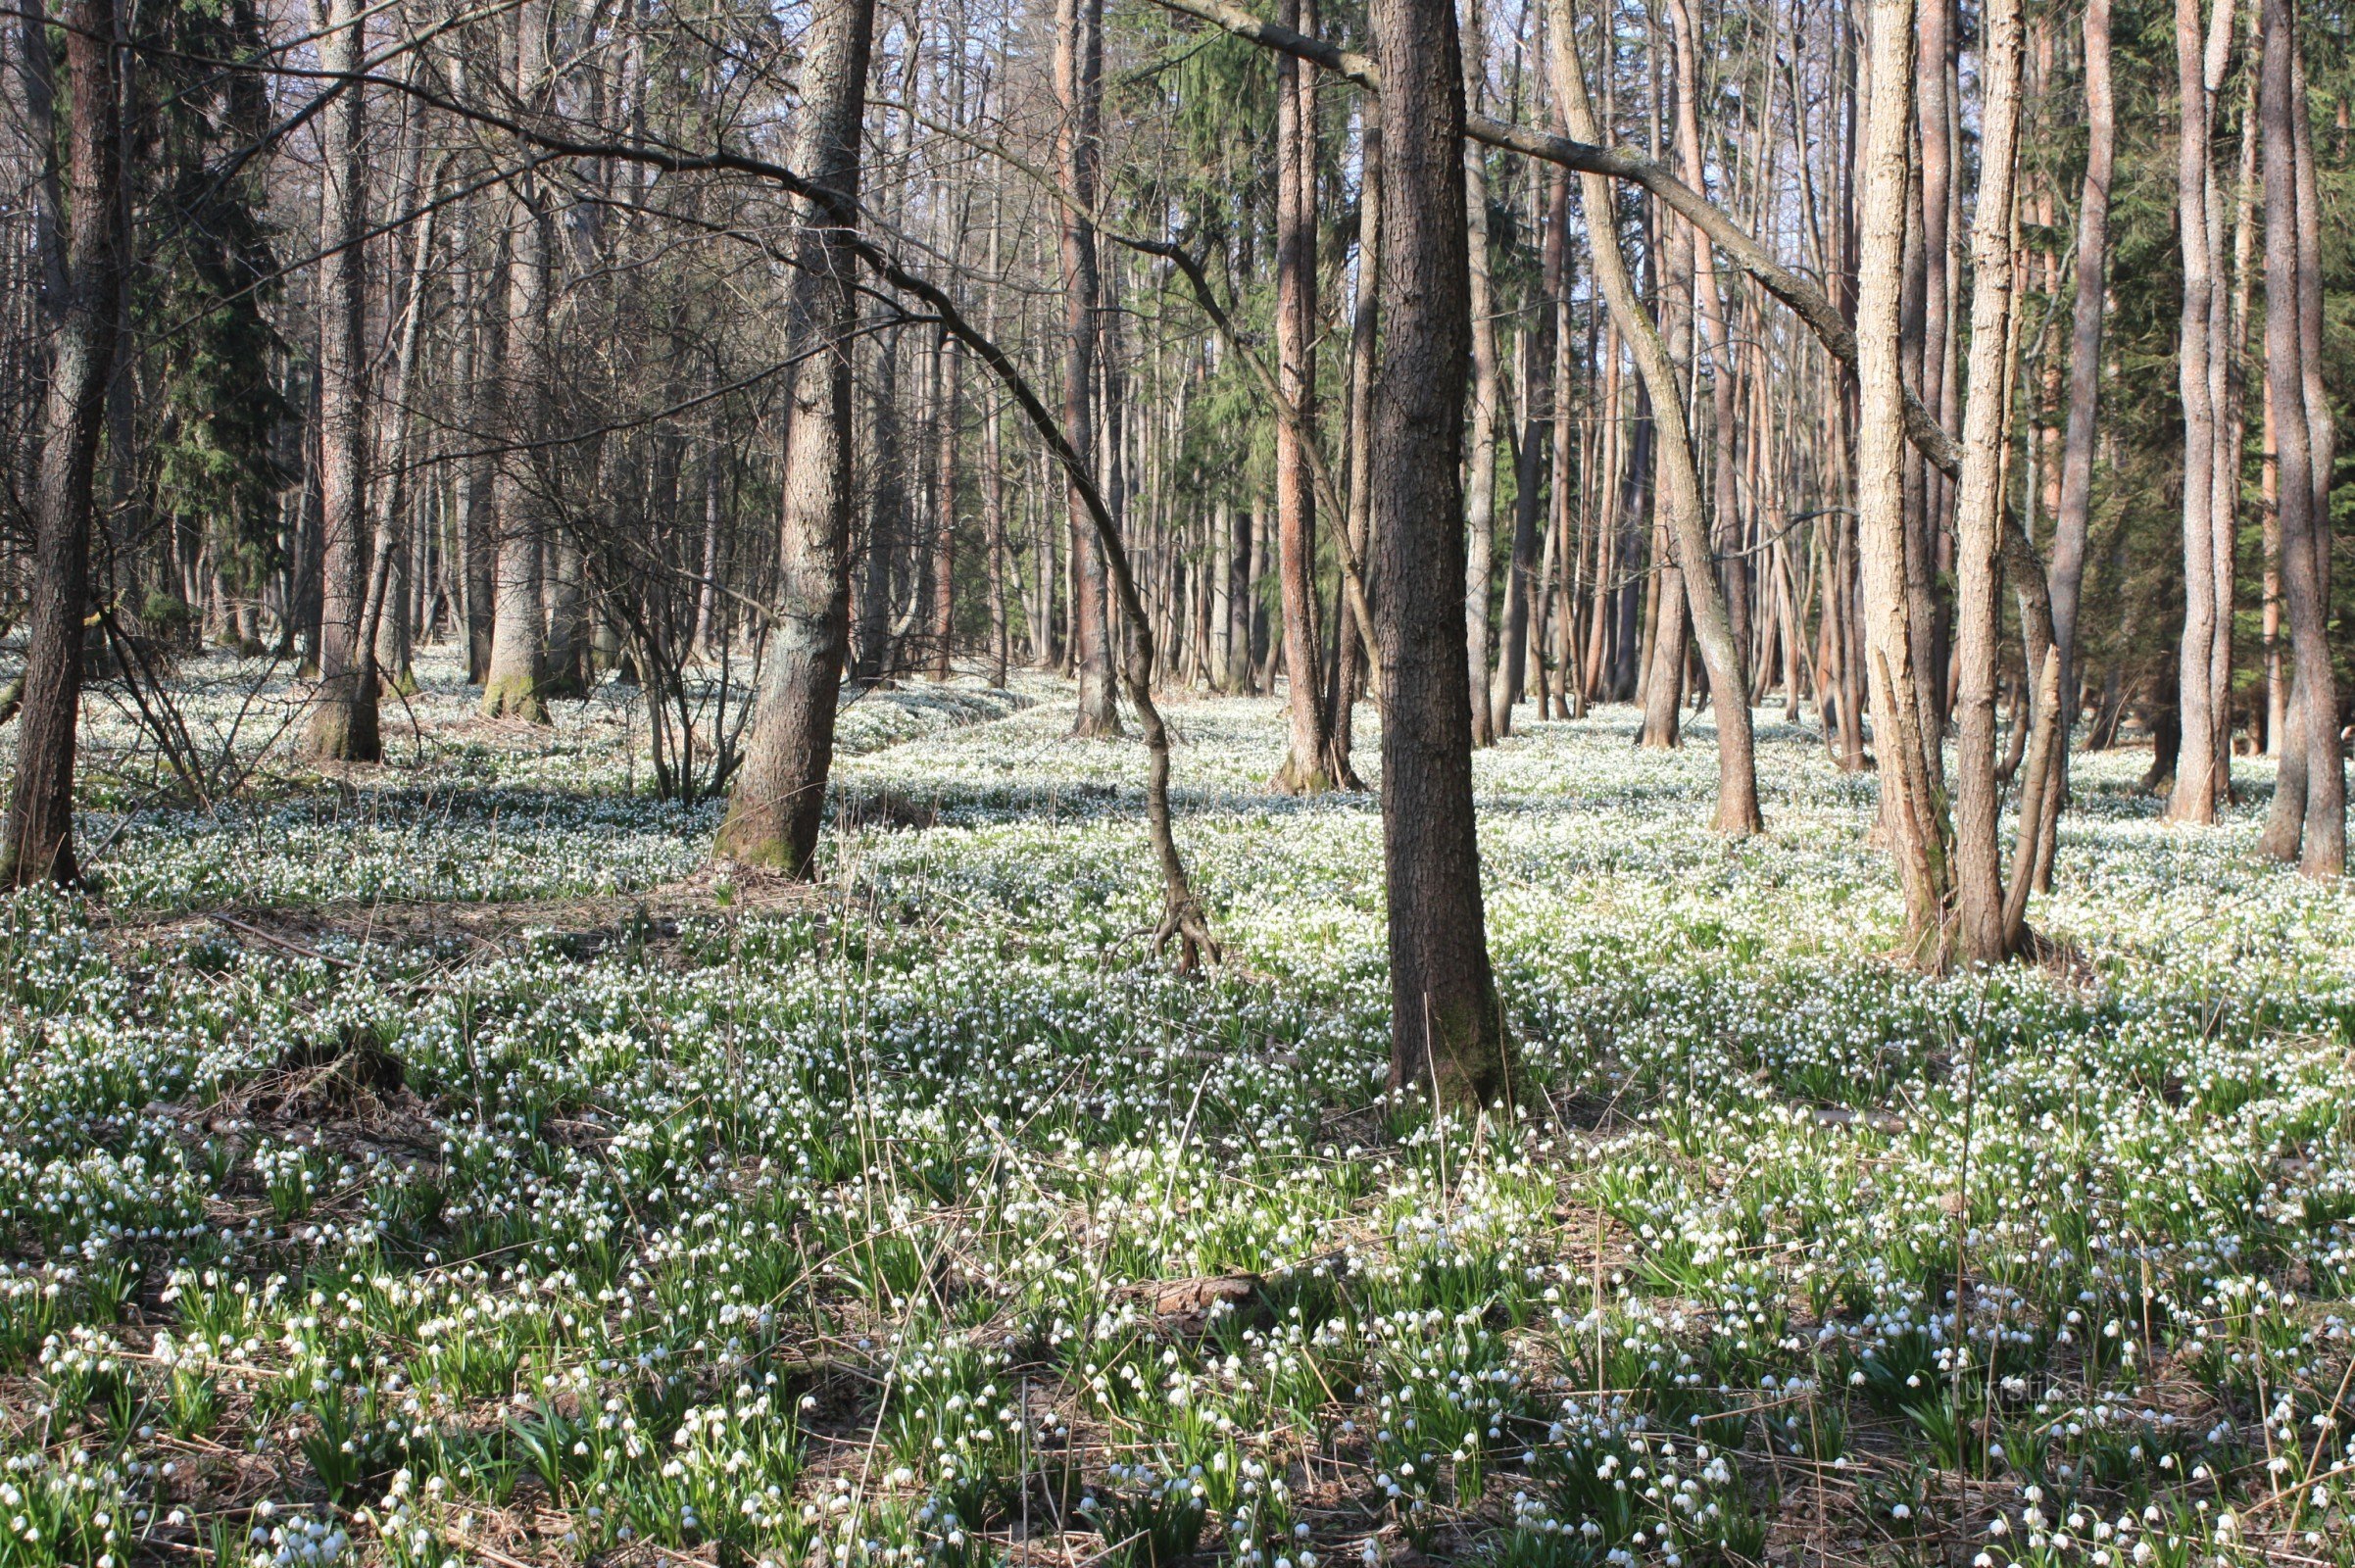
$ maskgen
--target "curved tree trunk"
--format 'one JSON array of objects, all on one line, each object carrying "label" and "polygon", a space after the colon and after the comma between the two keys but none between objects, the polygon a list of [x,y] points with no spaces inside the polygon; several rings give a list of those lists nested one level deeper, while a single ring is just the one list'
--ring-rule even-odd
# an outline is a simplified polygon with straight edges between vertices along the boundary
[{"label": "curved tree trunk", "polygon": [[[1658,330],[1638,300],[1617,237],[1608,183],[1600,174],[1580,174],[1595,277],[1651,395],[1668,529],[1709,686],[1719,744],[1719,790],[1714,829],[1741,837],[1761,831],[1744,653],[1733,635],[1725,599],[1717,578],[1705,522],[1700,481],[1673,366]],[[1567,0],[1554,0],[1551,30],[1553,84],[1572,137],[1592,143],[1598,135],[1575,43],[1574,25]],[[1654,691],[1679,685],[1661,660],[1683,660],[1683,638],[1663,635],[1654,654]],[[1664,581],[1661,618],[1672,631],[1678,627],[1677,601]]]},{"label": "curved tree trunk", "polygon": [[[758,711],[729,808],[715,843],[716,856],[808,875],[819,835],[850,628],[850,523],[855,497],[852,479],[852,347],[858,322],[857,261],[846,231],[823,224],[809,204],[803,202],[788,310],[789,344],[828,344],[827,352],[803,358],[791,373],[778,578]],[[851,202],[858,200],[861,126],[872,33],[873,0],[822,0],[815,10],[803,66],[804,116],[797,128],[792,167]]]}]

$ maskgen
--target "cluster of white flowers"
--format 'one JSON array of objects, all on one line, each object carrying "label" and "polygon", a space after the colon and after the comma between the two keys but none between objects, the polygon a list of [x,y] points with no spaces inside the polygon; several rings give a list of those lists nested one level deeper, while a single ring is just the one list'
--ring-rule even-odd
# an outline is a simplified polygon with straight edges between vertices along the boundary
[{"label": "cluster of white flowers", "polygon": [[[1528,727],[1475,763],[1498,995],[1527,1070],[1515,1105],[1447,1118],[1390,1089],[1378,803],[1271,796],[1284,731],[1264,700],[1174,701],[1181,842],[1233,962],[1205,983],[1147,961],[1158,896],[1139,820],[1140,744],[1068,742],[1069,705],[1037,679],[1011,694],[919,684],[851,704],[824,882],[805,907],[693,919],[662,953],[536,935],[503,945],[325,937],[310,956],[213,921],[108,928],[75,902],[31,893],[0,906],[0,1355],[10,1388],[5,1564],[208,1547],[224,1517],[147,1467],[163,1427],[274,1467],[286,1505],[253,1522],[257,1562],[464,1561],[468,1510],[528,1505],[561,1518],[575,1557],[628,1544],[775,1563],[978,1564],[1020,1524],[1263,1568],[1380,1558],[1391,1542],[1524,1564],[1756,1559],[1782,1472],[1838,1473],[1834,1500],[1896,1534],[1986,1517],[1992,1487],[2018,1490],[1985,1549],[2103,1568],[2349,1530],[2345,1374],[2355,1280],[2355,906],[2251,858],[2256,801],[2208,833],[2167,829],[2129,788],[2140,760],[2082,758],[2053,895],[2032,910],[2071,966],[1926,979],[1888,961],[1902,914],[1871,833],[1874,794],[1793,725],[1761,726],[1767,838],[1731,846],[1705,832],[1715,763],[1703,725],[1680,754],[1636,751],[1625,711]],[[414,758],[332,795],[291,777],[255,805],[139,815],[102,857],[117,906],[527,899],[652,886],[701,863],[717,811],[653,803],[626,694],[605,689],[540,735],[473,722],[452,672],[428,667]],[[351,1109],[282,1102],[287,1059],[316,1060],[337,1041],[396,1057],[403,1088]]]}]

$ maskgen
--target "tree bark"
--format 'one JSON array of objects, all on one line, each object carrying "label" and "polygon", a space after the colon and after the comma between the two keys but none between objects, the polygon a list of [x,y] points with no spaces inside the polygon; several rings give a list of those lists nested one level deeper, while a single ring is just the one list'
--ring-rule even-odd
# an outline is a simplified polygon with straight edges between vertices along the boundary
[{"label": "tree bark", "polygon": [[2180,117],[2177,179],[2179,238],[2183,273],[2179,328],[2179,385],[2185,426],[2182,519],[2185,606],[2178,680],[2182,735],[2168,815],[2179,822],[2209,823],[2215,821],[2215,711],[2211,665],[2220,607],[2215,602],[2215,473],[2219,459],[2216,401],[2211,380],[2211,314],[2215,299],[2215,259],[2210,221],[2212,119],[2205,68],[2207,36],[2199,0],[2177,0],[2175,11]]},{"label": "tree bark", "polygon": [[1915,12],[1912,0],[1872,0],[1869,9],[1869,101],[1860,221],[1856,336],[1859,407],[1855,482],[1865,632],[1863,669],[1870,686],[1883,801],[1882,823],[1895,860],[1906,906],[1908,953],[1924,969],[1941,969],[1950,958],[1952,896],[1951,836],[1944,795],[1925,761],[1926,739],[1936,739],[1934,716],[1924,710],[1915,663],[1913,625],[1928,608],[1917,604],[1908,578],[1904,478],[1906,451],[1900,334],[1901,274],[1907,201],[1907,137],[1911,129]]},{"label": "tree bark", "polygon": [[50,223],[42,223],[43,316],[52,332],[32,499],[34,544],[16,765],[0,850],[0,885],[78,884],[81,874],[74,845],[74,787],[98,445],[116,356],[124,276],[116,213],[123,195],[115,11],[112,0],[73,0],[63,11],[68,113],[62,157],[54,152],[50,121],[31,127],[49,165],[62,169],[63,197]]},{"label": "tree bark", "polygon": [[[1278,387],[1299,419],[1279,419],[1274,440],[1279,594],[1287,680],[1288,757],[1271,783],[1281,794],[1321,794],[1337,784],[1329,769],[1331,746],[1316,631],[1315,556],[1316,508],[1305,444],[1314,438],[1316,308],[1315,122],[1314,74],[1293,57],[1281,56],[1277,64],[1275,334]],[[1315,30],[1313,0],[1284,0],[1283,21],[1308,33]]]},{"label": "tree bark", "polygon": [[[803,202],[788,302],[789,343],[826,349],[801,360],[791,372],[777,584],[758,712],[727,815],[715,842],[715,856],[809,875],[819,835],[844,666],[849,656],[850,536],[853,504],[852,347],[859,312],[857,262],[848,231],[822,222],[812,205]],[[793,167],[849,203],[858,200],[864,97],[872,35],[873,0],[821,0],[814,12],[802,70],[804,112],[796,130]]]},{"label": "tree bark", "polygon": [[2068,399],[2060,489],[2048,576],[2056,646],[2061,657],[2057,686],[2063,707],[2057,760],[2065,789],[2068,737],[2075,721],[2078,687],[2077,631],[2088,532],[2107,281],[2109,195],[2115,155],[2115,114],[2111,83],[2110,0],[2088,0],[2084,21],[2085,108],[2088,128],[2087,163],[2081,190]]},{"label": "tree bark", "polygon": [[[2335,682],[2327,638],[2328,473],[2319,464],[2335,437],[2327,404],[2310,402],[2310,392],[2322,389],[2317,361],[2321,352],[2320,278],[2305,275],[2310,260],[2319,274],[2319,214],[2307,210],[2315,182],[2301,166],[2311,147],[2311,132],[2300,126],[2308,112],[2297,63],[2296,13],[2287,0],[2264,0],[2260,106],[2263,121],[2267,323],[2265,337],[2268,389],[2276,410],[2281,572],[2292,645],[2294,740],[2302,741],[2303,805],[2301,871],[2311,878],[2335,879],[2344,873],[2344,774],[2339,741]],[[2267,848],[2280,856],[2286,849],[2269,829]],[[2298,782],[2292,777],[2278,785],[2278,795]]]},{"label": "tree bark", "polygon": [[[1099,332],[1098,258],[1093,220],[1099,169],[1103,0],[1056,0],[1054,76],[1059,111],[1057,172],[1062,194],[1061,264],[1066,302],[1063,424],[1077,450],[1093,454],[1097,446],[1093,399]],[[1079,690],[1074,734],[1085,737],[1117,735],[1122,731],[1114,692],[1104,567],[1082,497],[1067,483],[1067,510],[1073,580],[1070,656],[1077,666]]]},{"label": "tree bark", "polygon": [[[502,379],[505,446],[496,460],[492,488],[496,535],[491,653],[480,709],[485,716],[549,722],[544,580],[546,541],[542,504],[531,470],[531,454],[519,448],[545,434],[548,400],[548,291],[551,246],[547,190],[528,168],[509,181],[508,220],[510,249]],[[536,108],[546,100],[547,0],[522,0],[515,13],[515,97]]]},{"label": "tree bark", "polygon": [[[1540,250],[1540,275],[1544,301],[1528,359],[1527,406],[1516,468],[1514,518],[1494,694],[1497,733],[1509,733],[1511,707],[1521,699],[1525,688],[1530,623],[1540,549],[1539,531],[1545,486],[1544,430],[1550,423],[1555,393],[1553,377],[1556,342],[1555,304],[1562,288],[1569,181],[1557,172],[1549,184],[1547,216]],[[1479,371],[1479,349],[1476,337],[1475,373]],[[1477,156],[1468,144],[1467,158]]]},{"label": "tree bark", "polygon": [[[1965,961],[1986,965],[2009,956],[1998,839],[2002,790],[1996,775],[1995,710],[2000,622],[2000,564],[2007,415],[2010,408],[2008,338],[2011,324],[2014,257],[2012,239],[2022,57],[2022,19],[2019,0],[1987,0],[1983,18],[1981,177],[1972,239],[1974,276],[1968,371],[1956,514],[1956,630],[1960,671],[1957,710],[1955,885],[1958,946]],[[2041,822],[2024,817],[2020,832],[2033,842]]]},{"label": "tree bark", "polygon": [[1469,278],[1462,134],[1462,68],[1452,0],[1373,0],[1371,26],[1386,85],[1379,307],[1385,340],[1374,389],[1370,498],[1379,648],[1384,666],[1383,810],[1392,1005],[1392,1088],[1428,1087],[1441,1103],[1480,1108],[1510,1090],[1507,1052],[1487,948],[1471,775],[1470,711],[1460,589],[1464,573],[1459,467],[1468,358]]},{"label": "tree bark", "polygon": [[344,80],[320,115],[320,274],[319,279],[319,467],[322,573],[319,685],[305,739],[307,751],[325,760],[368,762],[381,760],[376,684],[364,622],[371,566],[368,503],[367,377],[364,159],[364,89],[356,78],[366,55],[361,0],[325,0],[320,26],[321,70]]}]

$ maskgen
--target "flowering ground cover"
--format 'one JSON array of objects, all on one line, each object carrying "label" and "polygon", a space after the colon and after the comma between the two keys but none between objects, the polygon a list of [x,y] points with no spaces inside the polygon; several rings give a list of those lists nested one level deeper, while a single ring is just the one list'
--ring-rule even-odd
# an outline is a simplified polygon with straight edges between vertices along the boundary
[{"label": "flowering ground cover", "polygon": [[1230,959],[1204,980],[1156,969],[1137,744],[1070,741],[1067,691],[885,693],[852,715],[822,882],[801,893],[701,868],[716,817],[645,795],[644,719],[612,688],[540,732],[473,725],[454,677],[429,670],[411,746],[380,771],[321,780],[288,764],[217,810],[149,802],[120,716],[92,716],[111,798],[85,824],[104,896],[0,906],[0,1564],[1034,1563],[1336,1568],[1362,1563],[2350,1564],[2349,1326],[2355,1240],[2355,904],[2252,858],[2271,772],[2243,761],[2243,803],[2220,830],[2171,830],[2134,790],[2147,754],[2081,757],[2055,883],[2033,916],[2065,956],[2049,965],[1930,982],[1887,962],[1901,912],[1870,832],[1874,792],[1770,709],[1760,735],[1768,837],[1731,847],[1704,831],[1715,776],[1705,724],[1682,754],[1636,752],[1632,711],[1534,726],[1477,760],[1492,941],[1524,1083],[1485,1120],[1438,1122],[1413,1089],[1387,1094],[1379,819],[1370,797],[1275,798],[1282,715],[1266,701],[1173,701],[1180,836]]}]

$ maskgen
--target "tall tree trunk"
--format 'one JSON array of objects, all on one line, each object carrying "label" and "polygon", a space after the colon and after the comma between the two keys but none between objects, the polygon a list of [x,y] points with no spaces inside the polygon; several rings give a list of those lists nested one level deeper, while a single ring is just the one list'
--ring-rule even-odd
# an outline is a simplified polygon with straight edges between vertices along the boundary
[{"label": "tall tree trunk", "polygon": [[[1959,949],[1966,962],[1999,962],[2009,952],[1998,839],[2001,790],[1996,774],[1995,710],[2000,629],[2000,556],[2007,417],[2011,403],[2007,342],[2011,323],[2014,257],[2012,245],[2022,55],[2022,21],[2019,0],[1987,0],[1983,20],[1981,177],[1972,239],[1974,280],[1962,455],[1956,509],[1956,627],[1960,673],[1957,713],[1955,886]],[[2024,818],[2020,832],[2033,843],[2041,823]]]},{"label": "tall tree trunk", "polygon": [[1869,107],[1858,247],[1857,363],[1859,397],[1856,478],[1866,664],[1883,792],[1882,824],[1895,859],[1906,906],[1908,949],[1923,968],[1942,968],[1950,956],[1952,882],[1950,831],[1944,793],[1925,761],[1925,746],[1936,739],[1935,715],[1925,710],[1915,665],[1914,624],[1929,609],[1918,602],[1907,572],[1900,314],[1914,49],[1914,0],[1871,0],[1869,8]]},{"label": "tall tree trunk", "polygon": [[[1348,470],[1345,527],[1351,552],[1359,563],[1366,561],[1369,549],[1371,401],[1376,353],[1377,294],[1380,248],[1381,121],[1378,97],[1360,97],[1360,174],[1358,259],[1349,341]],[[1372,645],[1373,626],[1357,625],[1358,636],[1349,634],[1357,612],[1346,591],[1341,597],[1345,619],[1340,628],[1335,697],[1332,710],[1333,746],[1343,771],[1352,772],[1354,702],[1369,678],[1367,649]]]},{"label": "tall tree trunk", "polygon": [[370,571],[368,466],[365,313],[364,89],[356,78],[366,54],[361,0],[326,0],[320,23],[320,63],[325,74],[343,78],[336,96],[320,114],[320,248],[324,256],[319,280],[319,482],[323,556],[319,685],[305,747],[320,759],[373,762],[382,757],[373,663],[364,623]]},{"label": "tall tree trunk", "polygon": [[[789,343],[825,348],[801,360],[791,371],[777,583],[757,715],[730,805],[714,845],[715,856],[809,875],[821,825],[844,665],[849,656],[850,536],[853,504],[852,356],[859,312],[855,256],[846,233],[822,224],[804,207],[787,301]],[[804,110],[795,132],[791,166],[849,202],[858,201],[863,110],[872,33],[873,0],[820,0],[814,9],[802,68]]]},{"label": "tall tree trunk", "polygon": [[2060,660],[2061,728],[2057,756],[2065,782],[2068,737],[2075,720],[2079,686],[2077,633],[2088,531],[2107,280],[2109,197],[2115,151],[2115,111],[2111,86],[2110,0],[2088,0],[2084,21],[2085,108],[2088,128],[2088,153],[2080,201],[2069,387],[2060,490],[2048,575],[2055,641]]},{"label": "tall tree trunk", "polygon": [[[1665,523],[1683,579],[1682,592],[1707,675],[1719,745],[1719,788],[1714,829],[1732,836],[1745,836],[1762,830],[1742,649],[1735,639],[1712,559],[1705,521],[1700,481],[1672,362],[1657,328],[1641,307],[1617,238],[1608,184],[1600,174],[1581,173],[1581,187],[1595,277],[1650,394],[1664,479]],[[1551,38],[1553,86],[1572,137],[1592,143],[1600,139],[1576,51],[1574,22],[1567,0],[1553,0]],[[1668,686],[1662,660],[1684,658],[1682,636],[1653,654],[1655,686]],[[1681,630],[1682,610],[1663,581],[1662,620]]]},{"label": "tall tree trunk", "polygon": [[1370,494],[1378,640],[1383,665],[1383,815],[1392,1007],[1392,1088],[1428,1087],[1442,1102],[1482,1107],[1510,1090],[1507,1051],[1487,948],[1472,789],[1470,713],[1460,588],[1463,572],[1459,465],[1468,357],[1469,267],[1465,215],[1462,74],[1453,0],[1373,0],[1371,25],[1384,85],[1383,240],[1378,307],[1383,325],[1382,361],[1374,388]]},{"label": "tall tree trunk", "polygon": [[468,683],[480,685],[487,681],[492,647],[496,546],[493,459],[487,454],[492,432],[504,424],[496,384],[479,370],[485,363],[498,364],[504,357],[504,298],[507,279],[501,263],[486,268],[459,267],[453,284],[463,302],[453,300],[457,338],[451,370],[458,387],[462,443],[468,449],[455,476]]},{"label": "tall tree trunk", "polygon": [[[1529,347],[1526,415],[1517,458],[1514,519],[1494,697],[1497,733],[1509,733],[1511,706],[1521,699],[1525,683],[1529,624],[1534,599],[1545,478],[1543,430],[1552,416],[1555,346],[1555,302],[1562,290],[1569,181],[1557,169],[1550,177],[1545,227],[1540,249],[1540,277],[1545,300],[1534,341]],[[1480,349],[1475,339],[1475,370],[1478,374]],[[1475,270],[1475,296],[1484,285]],[[1492,324],[1490,356],[1495,359]],[[1485,577],[1482,611],[1485,629]],[[1476,257],[1476,270],[1486,263]],[[1476,297],[1475,309],[1485,314]]]},{"label": "tall tree trunk", "polygon": [[68,115],[62,158],[53,151],[51,120],[30,127],[51,168],[62,166],[63,200],[38,232],[44,240],[42,313],[52,345],[42,402],[32,502],[34,545],[15,771],[0,849],[0,884],[19,888],[46,881],[72,886],[81,878],[74,844],[74,787],[97,451],[117,353],[123,265],[116,217],[123,190],[116,42],[118,22],[112,0],[71,0],[64,12]]},{"label": "tall tree trunk", "polygon": [[2215,821],[2215,709],[2211,665],[2220,607],[2215,603],[2215,473],[2219,458],[2216,403],[2211,377],[2211,313],[2215,300],[2215,259],[2210,220],[2212,115],[2205,72],[2206,37],[2200,0],[2177,0],[2175,11],[2180,117],[2177,180],[2179,237],[2183,273],[2179,328],[2179,383],[2185,426],[2182,519],[2185,606],[2178,680],[2182,735],[2168,813],[2172,820],[2203,824]]},{"label": "tall tree trunk", "polygon": [[2301,870],[2312,878],[2336,878],[2344,873],[2345,802],[2335,685],[2327,633],[2328,473],[2318,463],[2335,442],[2328,404],[2309,401],[2322,387],[2317,361],[2321,352],[2320,277],[2305,275],[2310,264],[2319,275],[2319,213],[2308,210],[2316,184],[2301,164],[2312,153],[2302,72],[2298,71],[2295,10],[2286,0],[2264,0],[2260,106],[2263,121],[2266,258],[2266,374],[2276,418],[2281,569],[2294,664],[2292,742],[2302,742],[2302,780],[2292,773],[2285,755],[2278,794],[2303,784],[2303,820],[2285,845],[2271,823],[2266,848],[2281,857],[2302,838]]},{"label": "tall tree trunk", "polygon": [[[518,449],[546,433],[548,398],[549,273],[552,264],[548,190],[528,169],[510,179],[508,222],[510,243],[503,382],[506,447],[497,458],[493,485],[496,540],[492,644],[481,705],[484,715],[549,722],[544,569],[550,542],[529,451]],[[547,101],[547,0],[521,0],[515,15],[515,95],[520,103],[536,107]]]},{"label": "tall tree trunk", "polygon": [[[428,202],[416,226],[390,384],[381,409],[389,427],[383,438],[384,481],[379,491],[368,595],[363,618],[368,679],[389,679],[397,691],[414,692],[403,557],[409,531],[411,446],[417,421],[412,407],[418,348],[422,335],[438,208]],[[413,200],[439,184],[439,167],[422,186],[410,179]]]},{"label": "tall tree trunk", "polygon": [[955,612],[955,535],[958,487],[957,435],[960,403],[956,350],[944,340],[940,350],[939,389],[937,399],[940,425],[935,469],[936,502],[934,511],[930,577],[931,600],[927,640],[931,643],[929,675],[936,681],[945,681],[953,675],[951,658]]},{"label": "tall tree trunk", "polygon": [[[1736,482],[1736,428],[1737,362],[1711,243],[1695,232],[1693,250],[1697,322],[1710,360],[1711,434],[1711,509],[1715,546],[1727,562],[1720,576],[1734,644],[1747,653],[1750,641],[1751,621]],[[1676,44],[1678,149],[1683,177],[1695,190],[1706,191],[1706,172],[1698,125],[1699,68],[1697,34],[1687,0],[1670,0],[1669,8]]]},{"label": "tall tree trunk", "polygon": [[[1078,451],[1092,454],[1098,449],[1092,396],[1100,335],[1098,259],[1093,222],[1101,148],[1102,0],[1056,0],[1054,74],[1059,110],[1058,173],[1062,196],[1061,266],[1067,304],[1063,424]],[[1077,665],[1079,699],[1074,733],[1081,736],[1115,736],[1121,729],[1114,691],[1104,566],[1083,500],[1075,485],[1066,485],[1073,580],[1071,655]]]},{"label": "tall tree trunk", "polygon": [[[1277,59],[1275,338],[1279,388],[1299,419],[1280,419],[1274,436],[1279,589],[1287,677],[1288,757],[1271,783],[1282,794],[1321,794],[1337,784],[1329,769],[1331,745],[1322,685],[1315,612],[1315,500],[1304,443],[1315,438],[1316,255],[1315,211],[1316,119],[1313,72],[1293,56]],[[1309,33],[1315,29],[1314,0],[1285,0],[1281,12],[1285,24]]]},{"label": "tall tree trunk", "polygon": [[[1493,296],[1485,148],[1467,139],[1464,149],[1469,297],[1472,368],[1465,508],[1466,568],[1464,591],[1469,694],[1474,746],[1487,746],[1511,729],[1513,704],[1518,700],[1527,596],[1520,536],[1515,534],[1498,652],[1503,673],[1493,693],[1490,687],[1490,602],[1494,565],[1497,427],[1500,411],[1499,352]],[[1478,0],[1467,9],[1473,32],[1465,51],[1467,100],[1475,103],[1483,68]]]}]

